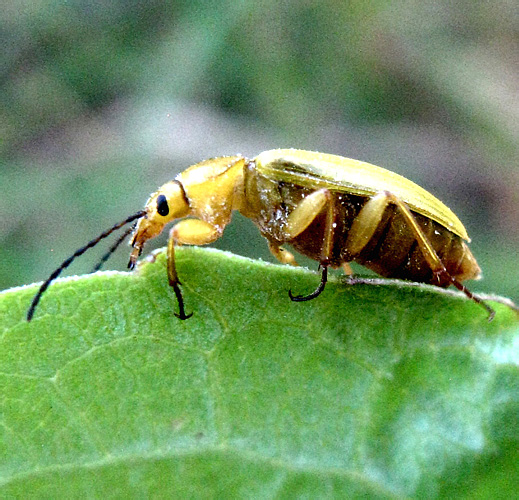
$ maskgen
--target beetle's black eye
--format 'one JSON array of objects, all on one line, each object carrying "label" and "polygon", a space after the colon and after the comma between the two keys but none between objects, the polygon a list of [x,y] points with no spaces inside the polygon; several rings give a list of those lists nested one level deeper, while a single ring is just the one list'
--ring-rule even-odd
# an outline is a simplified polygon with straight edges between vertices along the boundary
[{"label": "beetle's black eye", "polygon": [[166,197],[162,194],[157,197],[157,212],[162,216],[167,216],[169,213],[169,208]]}]

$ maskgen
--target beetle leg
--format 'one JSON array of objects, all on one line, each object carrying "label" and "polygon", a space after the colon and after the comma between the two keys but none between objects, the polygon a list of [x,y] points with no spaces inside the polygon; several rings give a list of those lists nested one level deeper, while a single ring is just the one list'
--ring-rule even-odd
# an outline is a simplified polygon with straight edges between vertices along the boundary
[{"label": "beetle leg", "polygon": [[316,298],[324,289],[327,282],[327,276],[328,266],[323,265],[319,267],[323,268],[322,269],[321,280],[319,286],[311,293],[307,295],[300,295],[294,296],[289,289],[289,296],[292,301],[298,302],[307,301]]},{"label": "beetle leg", "polygon": [[326,190],[325,194],[327,198],[326,211],[326,220],[324,232],[324,238],[321,250],[320,263],[321,266],[327,266],[332,256],[335,230],[335,207],[332,201],[331,193],[327,190]]},{"label": "beetle leg", "polygon": [[355,218],[350,229],[344,246],[352,257],[359,255],[360,253],[373,236],[381,220],[385,210],[390,200],[386,193],[380,193],[367,201]]},{"label": "beetle leg", "polygon": [[196,219],[184,219],[176,224],[171,230],[167,248],[167,268],[169,284],[174,290],[179,307],[179,314],[173,313],[180,319],[185,320],[192,316],[192,313],[185,315],[183,296],[180,288],[181,283],[178,277],[175,263],[174,250],[175,246],[183,244],[200,245],[211,243],[221,236],[222,231],[207,222]]},{"label": "beetle leg", "polygon": [[181,284],[176,271],[174,252],[175,242],[173,238],[168,239],[167,252],[167,268],[169,283],[170,286],[173,287],[177,300],[179,307],[179,314],[174,313],[175,316],[182,320],[188,319],[193,313],[186,315],[184,307],[184,303],[182,293],[180,288],[180,284]]},{"label": "beetle leg", "polygon": [[316,298],[324,289],[327,282],[327,274],[329,262],[333,252],[335,209],[331,194],[329,190],[325,189],[321,189],[310,194],[303,199],[292,212],[289,216],[286,230],[288,239],[293,239],[305,230],[315,219],[322,211],[326,206],[326,219],[324,231],[324,237],[321,249],[320,262],[320,268],[322,268],[321,280],[319,286],[311,293],[307,295],[300,295],[294,296],[289,289],[289,296],[293,302],[306,301]]},{"label": "beetle leg", "polygon": [[327,210],[324,234],[324,238],[321,249],[320,264],[325,266],[331,257],[333,248],[335,211],[331,193],[326,189],[320,189],[305,197],[288,216],[287,224],[284,230],[286,240],[289,241],[295,238],[305,230],[315,219],[322,211],[325,206]]},{"label": "beetle leg", "polygon": [[288,264],[294,266],[298,266],[298,265],[293,254],[282,247],[277,243],[273,241],[268,242],[270,252],[272,253],[274,257],[284,264]]},{"label": "beetle leg", "polygon": [[345,275],[350,276],[352,276],[354,273],[349,263],[347,262],[342,262],[341,265],[341,267]]},{"label": "beetle leg", "polygon": [[484,307],[489,314],[488,321],[492,321],[495,315],[494,309],[489,306],[481,299],[468,290],[464,285],[448,272],[443,263],[436,253],[434,249],[413,216],[406,204],[396,196],[388,191],[383,194],[388,200],[392,202],[400,209],[411,228],[417,240],[420,249],[431,269],[435,274],[444,276],[449,279],[452,285],[465,294],[470,299]]},{"label": "beetle leg", "polygon": [[395,195],[386,191],[375,196],[368,201],[361,210],[355,219],[350,229],[345,246],[352,256],[358,255],[369,241],[373,235],[382,218],[384,212],[387,206],[390,202],[394,203],[402,213],[417,241],[419,247],[428,265],[435,274],[445,276],[450,282],[454,286],[464,293],[468,298],[481,305],[486,309],[489,315],[488,320],[491,321],[495,314],[494,310],[478,297],[468,290],[465,286],[449,273],[429,241],[418,224],[415,218],[405,203]]},{"label": "beetle leg", "polygon": [[326,204],[330,199],[330,192],[326,189],[321,189],[310,194],[300,201],[294,210],[289,214],[284,232],[287,241],[293,239],[303,232],[315,219],[319,215]]}]

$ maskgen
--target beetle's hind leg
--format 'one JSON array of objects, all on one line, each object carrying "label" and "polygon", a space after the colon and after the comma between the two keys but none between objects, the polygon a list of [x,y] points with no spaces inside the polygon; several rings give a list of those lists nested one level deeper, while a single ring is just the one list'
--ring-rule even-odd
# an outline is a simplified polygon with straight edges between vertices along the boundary
[{"label": "beetle's hind leg", "polygon": [[353,270],[350,265],[349,262],[342,262],[341,265],[341,267],[345,275],[349,277],[353,277],[354,273]]},{"label": "beetle's hind leg", "polygon": [[398,197],[391,193],[385,191],[384,195],[400,209],[411,228],[417,240],[420,249],[431,269],[436,275],[446,277],[450,282],[454,286],[465,294],[470,299],[484,307],[488,313],[488,321],[492,321],[495,315],[495,311],[479,297],[468,290],[464,285],[448,272],[445,266],[436,253],[430,242],[425,235],[406,204],[401,201]]},{"label": "beetle's hind leg", "polygon": [[464,293],[467,297],[485,308],[489,315],[487,320],[491,321],[495,315],[495,311],[480,298],[472,293],[459,281],[449,273],[428,239],[405,203],[392,193],[386,191],[376,195],[368,201],[357,215],[350,229],[345,246],[352,256],[359,255],[374,234],[388,204],[393,202],[400,211],[417,241],[419,248],[431,270],[439,277],[444,277],[454,286]]}]

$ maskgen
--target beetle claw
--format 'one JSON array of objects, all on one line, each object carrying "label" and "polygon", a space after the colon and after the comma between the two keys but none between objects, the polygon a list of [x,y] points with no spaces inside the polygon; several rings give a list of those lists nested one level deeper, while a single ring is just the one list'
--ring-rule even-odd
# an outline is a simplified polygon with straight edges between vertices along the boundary
[{"label": "beetle claw", "polygon": [[188,319],[194,314],[192,313],[186,315],[184,307],[184,303],[182,294],[181,290],[179,286],[179,282],[177,282],[172,284],[177,300],[179,307],[179,313],[174,313],[175,316],[180,319],[184,320]]},{"label": "beetle claw", "polygon": [[322,270],[321,281],[318,287],[311,293],[307,295],[298,295],[294,296],[290,289],[288,293],[291,300],[295,302],[309,301],[315,298],[321,294],[324,289],[327,282],[327,276],[328,266],[320,264],[319,266]]},{"label": "beetle claw", "polygon": [[193,313],[187,314],[187,315],[182,311],[180,314],[174,313],[174,316],[180,319],[181,320],[186,320],[193,316]]}]

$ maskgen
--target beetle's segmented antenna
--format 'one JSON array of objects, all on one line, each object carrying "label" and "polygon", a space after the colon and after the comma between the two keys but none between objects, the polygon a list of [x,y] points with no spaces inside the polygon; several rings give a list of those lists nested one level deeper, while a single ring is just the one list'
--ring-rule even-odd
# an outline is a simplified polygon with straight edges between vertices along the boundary
[{"label": "beetle's segmented antenna", "polygon": [[[113,232],[119,229],[129,223],[144,216],[147,213],[144,211],[140,211],[121,222],[116,224],[109,229],[100,234],[99,236],[89,242],[84,246],[80,248],[71,256],[64,261],[47,279],[40,287],[33,299],[30,307],[27,313],[27,321],[31,321],[33,315],[42,295],[53,281],[60,275],[62,271],[68,267],[76,258],[80,256],[88,250],[96,245],[103,239],[109,236]],[[117,247],[120,243],[118,241]]]},{"label": "beetle's segmented antenna", "polygon": [[100,270],[105,262],[106,262],[117,249],[123,242],[134,230],[137,224],[135,223],[123,233],[110,248],[102,257],[95,267],[90,271],[93,273]]}]

